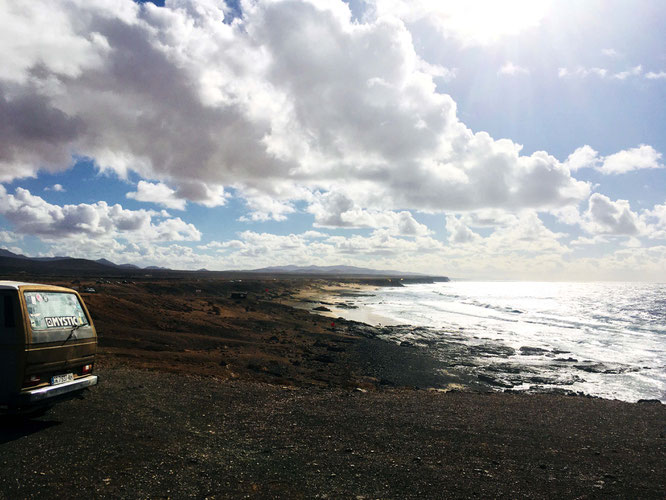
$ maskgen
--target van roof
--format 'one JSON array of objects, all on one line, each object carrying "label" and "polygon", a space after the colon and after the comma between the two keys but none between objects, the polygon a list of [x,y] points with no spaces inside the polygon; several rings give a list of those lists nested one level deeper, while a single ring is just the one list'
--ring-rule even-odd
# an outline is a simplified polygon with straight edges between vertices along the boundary
[{"label": "van roof", "polygon": [[5,290],[10,289],[17,290],[21,287],[47,287],[55,289],[65,290],[69,290],[69,289],[62,287],[54,285],[46,285],[42,284],[25,282],[11,281],[6,281],[0,280],[0,290]]},{"label": "van roof", "polygon": [[18,289],[20,286],[33,285],[33,283],[22,282],[12,281],[0,281],[0,289]]}]

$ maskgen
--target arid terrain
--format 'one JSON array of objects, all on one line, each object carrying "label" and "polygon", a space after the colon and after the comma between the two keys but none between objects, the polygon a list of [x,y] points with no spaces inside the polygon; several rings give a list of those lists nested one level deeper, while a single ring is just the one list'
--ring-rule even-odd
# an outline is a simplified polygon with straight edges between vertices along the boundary
[{"label": "arid terrain", "polygon": [[83,398],[57,405],[46,416],[26,421],[4,420],[0,437],[0,498],[112,497],[201,498],[430,498],[473,497],[662,498],[666,487],[666,406],[650,402],[634,404],[575,396],[494,393],[473,377],[442,369],[442,363],[421,350],[402,347],[377,339],[371,326],[317,315],[291,307],[302,288],[323,285],[310,279],[231,279],[80,280],[54,278],[48,281],[81,288],[94,287],[96,293],[82,293],[101,337],[96,370],[101,382]]}]

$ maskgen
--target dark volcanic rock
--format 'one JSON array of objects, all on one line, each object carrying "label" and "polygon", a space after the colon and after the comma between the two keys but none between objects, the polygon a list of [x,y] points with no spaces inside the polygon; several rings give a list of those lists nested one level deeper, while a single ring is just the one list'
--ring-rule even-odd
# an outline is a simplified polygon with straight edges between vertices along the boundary
[{"label": "dark volcanic rock", "polygon": [[508,346],[487,343],[484,344],[469,346],[469,354],[477,356],[493,356],[506,357],[513,356],[516,350]]},{"label": "dark volcanic rock", "polygon": [[520,351],[521,355],[543,355],[549,352],[548,350],[536,347],[522,346],[521,348],[520,346]]},{"label": "dark volcanic rock", "polygon": [[511,388],[515,385],[506,380],[497,377],[484,374],[478,374],[477,376],[479,380],[486,383],[494,386],[506,388]]},{"label": "dark volcanic rock", "polygon": [[590,373],[614,374],[618,374],[625,373],[631,371],[635,371],[638,369],[620,365],[616,365],[610,366],[603,363],[583,362],[582,364],[574,365],[574,367],[582,371]]}]

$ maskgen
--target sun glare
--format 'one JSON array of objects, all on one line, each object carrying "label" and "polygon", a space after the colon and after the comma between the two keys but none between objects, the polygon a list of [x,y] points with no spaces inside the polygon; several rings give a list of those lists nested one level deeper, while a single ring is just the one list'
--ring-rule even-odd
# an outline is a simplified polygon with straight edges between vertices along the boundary
[{"label": "sun glare", "polygon": [[454,34],[467,43],[479,43],[484,44],[491,43],[506,35],[515,35],[527,29],[537,26],[547,13],[552,2],[548,0],[469,0],[465,2],[432,2],[431,6],[439,20],[444,31],[448,31],[447,35]]}]

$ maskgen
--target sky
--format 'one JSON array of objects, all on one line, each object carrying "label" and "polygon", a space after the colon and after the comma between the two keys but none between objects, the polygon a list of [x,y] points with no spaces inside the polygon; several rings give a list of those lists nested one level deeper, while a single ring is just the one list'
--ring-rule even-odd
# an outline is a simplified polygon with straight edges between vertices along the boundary
[{"label": "sky", "polygon": [[469,0],[465,1],[417,0],[169,0],[154,3],[125,0],[0,0],[0,248],[31,256],[68,256],[183,269],[250,269],[276,265],[351,265],[479,279],[666,281],[666,3],[660,0]]}]

